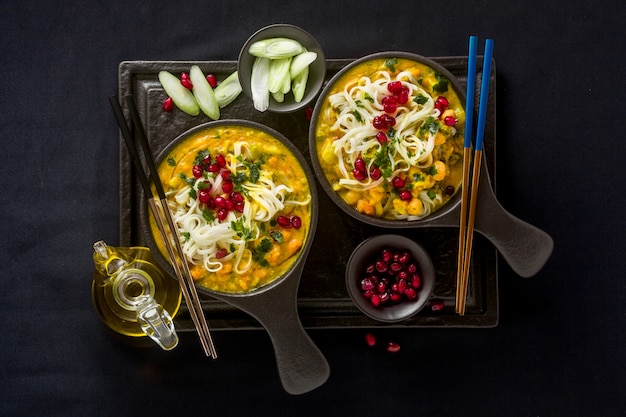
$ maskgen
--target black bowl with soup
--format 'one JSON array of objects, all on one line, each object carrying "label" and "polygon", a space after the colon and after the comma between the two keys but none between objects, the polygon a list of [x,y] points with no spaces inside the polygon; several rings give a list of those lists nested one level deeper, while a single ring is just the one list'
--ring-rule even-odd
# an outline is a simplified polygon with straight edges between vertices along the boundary
[{"label": "black bowl with soup", "polygon": [[409,227],[431,221],[447,214],[458,205],[462,175],[465,114],[465,94],[458,81],[448,70],[431,60],[415,54],[403,52],[384,52],[363,57],[346,66],[331,79],[322,92],[313,112],[309,136],[309,144],[313,167],[323,188],[335,203],[349,215],[366,223],[384,227]]}]

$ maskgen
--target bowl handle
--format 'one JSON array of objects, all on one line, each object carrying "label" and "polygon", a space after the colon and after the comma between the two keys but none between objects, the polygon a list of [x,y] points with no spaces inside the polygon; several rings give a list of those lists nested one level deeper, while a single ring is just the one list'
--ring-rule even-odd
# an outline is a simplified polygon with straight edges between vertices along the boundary
[{"label": "bowl handle", "polygon": [[275,286],[263,292],[249,296],[237,298],[227,297],[223,299],[241,309],[256,318],[269,334],[275,353],[280,378],[284,389],[290,394],[297,395],[306,393],[324,384],[330,375],[330,369],[327,360],[306,332],[301,323],[297,309],[297,294],[300,278],[305,262],[301,260],[283,280]]},{"label": "bowl handle", "polygon": [[488,174],[483,163],[477,205],[475,224],[475,229],[484,236],[492,243],[514,271],[522,277],[528,278],[539,272],[551,255],[554,246],[552,238],[545,232],[534,226],[516,217],[505,210],[498,201],[491,185]]}]

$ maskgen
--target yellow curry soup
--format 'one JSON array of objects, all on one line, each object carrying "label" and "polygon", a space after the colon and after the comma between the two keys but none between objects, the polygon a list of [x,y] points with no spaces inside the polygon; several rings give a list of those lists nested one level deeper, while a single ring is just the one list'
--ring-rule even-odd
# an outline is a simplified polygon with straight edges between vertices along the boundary
[{"label": "yellow curry soup", "polygon": [[[234,125],[214,126],[190,136],[174,147],[159,165],[159,173],[192,275],[198,285],[213,291],[229,293],[245,293],[267,284],[286,273],[293,265],[305,243],[311,227],[311,196],[307,177],[297,157],[281,142],[269,134],[251,127]],[[151,218],[152,236],[158,236],[156,225]],[[157,239],[161,253],[166,254],[163,243]]]},{"label": "yellow curry soup", "polygon": [[447,79],[428,66],[409,59],[371,59],[350,68],[334,85],[323,98],[315,133],[317,154],[320,166],[332,189],[348,204],[360,213],[385,219],[417,220],[425,217],[445,204],[457,191],[461,183],[465,113],[462,102]]}]

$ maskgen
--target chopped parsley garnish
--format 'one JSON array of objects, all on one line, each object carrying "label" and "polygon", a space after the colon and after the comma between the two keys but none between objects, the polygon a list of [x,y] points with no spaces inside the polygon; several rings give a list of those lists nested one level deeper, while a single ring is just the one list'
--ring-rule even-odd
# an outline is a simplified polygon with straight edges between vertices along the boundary
[{"label": "chopped parsley garnish", "polygon": [[355,100],[355,102],[356,106],[360,108],[364,108],[364,106],[361,100]]},{"label": "chopped parsley garnish", "polygon": [[366,92],[364,94],[364,99],[372,103],[374,103],[374,99]]},{"label": "chopped parsley garnish", "polygon": [[270,235],[277,243],[282,244],[284,241],[284,237],[282,233],[280,231],[276,230],[272,230],[270,233]]},{"label": "chopped parsley garnish", "polygon": [[190,239],[190,233],[188,232],[183,232],[182,235],[185,241],[189,241]]},{"label": "chopped parsley garnish", "polygon": [[436,77],[438,82],[433,87],[433,92],[439,93],[443,93],[448,91],[449,80],[448,82],[448,80],[438,73],[436,73],[435,76]]},{"label": "chopped parsley garnish", "polygon": [[202,211],[202,215],[204,219],[208,222],[211,222],[215,220],[215,216],[213,212],[207,208],[204,208]]},{"label": "chopped parsley garnish", "polygon": [[441,126],[439,122],[435,120],[432,116],[429,116],[422,124],[419,128],[419,133],[423,136],[427,132],[428,132],[433,135],[435,135],[438,131],[440,127]]},{"label": "chopped parsley garnish", "polygon": [[167,160],[167,164],[172,167],[176,165],[176,161],[175,161],[174,157],[169,157]]},{"label": "chopped parsley garnish", "polygon": [[198,152],[194,161],[195,166],[196,165],[200,165],[204,162],[206,158],[210,156],[210,153],[208,149],[203,150],[199,151]]},{"label": "chopped parsley garnish", "polygon": [[263,238],[259,244],[253,250],[253,260],[257,262],[263,266],[269,266],[269,263],[264,258],[266,254],[270,251],[272,247],[272,241],[268,238]]},{"label": "chopped parsley garnish", "polygon": [[253,238],[251,229],[247,228],[244,224],[245,217],[241,217],[235,221],[231,221],[231,225],[230,226],[232,230],[236,232],[237,236],[247,241]]},{"label": "chopped parsley garnish", "polygon": [[435,165],[431,165],[426,171],[426,174],[432,176],[436,175],[438,172],[437,167],[436,169]]},{"label": "chopped parsley garnish", "polygon": [[430,199],[433,200],[437,197],[437,193],[433,190],[432,189],[427,191],[427,194]]},{"label": "chopped parsley garnish", "polygon": [[395,72],[395,65],[399,64],[397,58],[390,58],[385,61],[384,66],[388,68],[391,72]]},{"label": "chopped parsley garnish", "polygon": [[425,104],[428,100],[428,97],[425,96],[421,94],[418,94],[417,96],[413,98],[413,100],[416,104],[421,105]]},{"label": "chopped parsley garnish", "polygon": [[355,118],[359,123],[363,123],[363,119],[359,111],[358,110],[354,110],[352,113],[355,117]]},{"label": "chopped parsley garnish", "polygon": [[193,187],[195,183],[195,179],[193,178],[188,177],[183,173],[179,173],[179,178],[185,182],[188,185]]}]

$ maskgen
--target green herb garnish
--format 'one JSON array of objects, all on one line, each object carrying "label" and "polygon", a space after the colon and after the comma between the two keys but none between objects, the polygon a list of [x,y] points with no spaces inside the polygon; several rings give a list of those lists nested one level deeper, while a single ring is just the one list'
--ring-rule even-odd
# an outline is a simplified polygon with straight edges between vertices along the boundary
[{"label": "green herb garnish", "polygon": [[395,65],[399,64],[397,58],[390,58],[385,61],[384,66],[388,68],[391,72],[395,72]]}]

